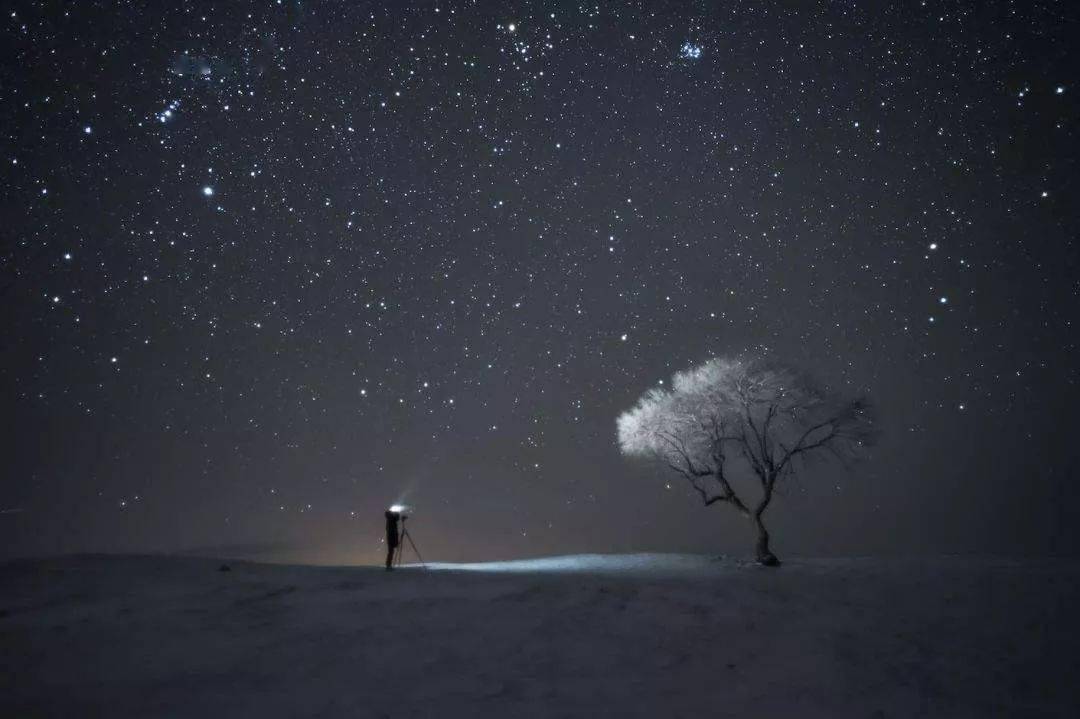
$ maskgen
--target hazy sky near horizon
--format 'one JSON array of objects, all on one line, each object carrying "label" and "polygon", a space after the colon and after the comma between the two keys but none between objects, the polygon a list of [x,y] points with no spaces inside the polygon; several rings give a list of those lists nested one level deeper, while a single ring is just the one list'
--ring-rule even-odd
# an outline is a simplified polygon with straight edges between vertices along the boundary
[{"label": "hazy sky near horizon", "polygon": [[882,417],[882,444],[853,472],[823,465],[789,486],[769,512],[778,555],[952,552],[1076,553],[1080,532],[1070,521],[1076,504],[1078,291],[1076,7],[1066,2],[803,3],[313,2],[84,3],[67,5],[15,2],[0,24],[0,215],[4,223],[0,281],[4,310],[0,363],[5,468],[0,486],[0,555],[85,551],[200,551],[329,562],[378,562],[385,505],[403,500],[417,507],[412,530],[427,558],[452,560],[635,550],[751,553],[751,529],[726,506],[705,509],[678,477],[618,456],[614,420],[646,389],[711,356],[751,353],[796,363],[843,392],[869,394]]}]

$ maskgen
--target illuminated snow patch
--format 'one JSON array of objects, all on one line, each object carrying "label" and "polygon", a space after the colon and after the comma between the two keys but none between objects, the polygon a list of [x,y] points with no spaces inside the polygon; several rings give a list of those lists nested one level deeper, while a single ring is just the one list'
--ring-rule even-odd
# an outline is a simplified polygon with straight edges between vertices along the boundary
[{"label": "illuminated snow patch", "polygon": [[701,555],[667,554],[623,554],[615,555],[587,554],[504,561],[469,563],[429,563],[425,566],[430,570],[502,573],[619,573],[642,574],[698,573],[723,567],[728,568],[734,566],[732,562]]}]

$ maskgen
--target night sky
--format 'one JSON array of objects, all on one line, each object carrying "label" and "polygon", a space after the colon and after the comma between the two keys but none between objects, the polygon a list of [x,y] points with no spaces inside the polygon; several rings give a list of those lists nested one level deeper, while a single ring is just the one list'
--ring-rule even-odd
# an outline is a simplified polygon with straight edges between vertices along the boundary
[{"label": "night sky", "polygon": [[621,458],[615,444],[615,417],[648,388],[709,357],[753,353],[798,364],[845,393],[869,393],[882,419],[881,446],[851,472],[823,464],[788,486],[769,511],[778,554],[1076,553],[1078,380],[1077,9],[1072,2],[785,3],[729,2],[280,2],[18,3],[6,9],[0,38],[1,396],[0,555],[89,551],[187,551],[334,563],[380,562],[383,507],[401,499],[416,507],[412,531],[425,557],[451,560],[635,550],[749,553],[751,528],[724,506],[705,509],[678,476]]}]

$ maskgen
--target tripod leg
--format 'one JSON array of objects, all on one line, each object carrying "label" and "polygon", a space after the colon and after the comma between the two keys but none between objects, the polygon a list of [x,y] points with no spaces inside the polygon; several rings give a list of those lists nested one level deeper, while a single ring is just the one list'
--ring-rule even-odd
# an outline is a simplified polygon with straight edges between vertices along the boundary
[{"label": "tripod leg", "polygon": [[420,562],[422,566],[426,566],[424,561],[417,547],[410,534],[406,532],[403,534],[403,538],[408,538],[409,543]]}]

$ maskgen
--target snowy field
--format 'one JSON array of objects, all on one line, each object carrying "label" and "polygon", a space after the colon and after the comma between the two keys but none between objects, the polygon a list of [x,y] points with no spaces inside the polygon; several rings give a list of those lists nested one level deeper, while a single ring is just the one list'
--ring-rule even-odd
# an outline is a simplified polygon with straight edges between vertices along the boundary
[{"label": "snowy field", "polygon": [[0,717],[691,717],[1080,717],[1077,663],[1080,656],[1080,565],[1076,561],[1028,563],[979,560],[792,560],[777,570],[704,557],[661,555],[589,556],[501,563],[409,568],[390,574],[371,568],[328,568],[229,562],[232,572],[218,571],[220,561],[193,558],[96,556],[0,564]]}]

